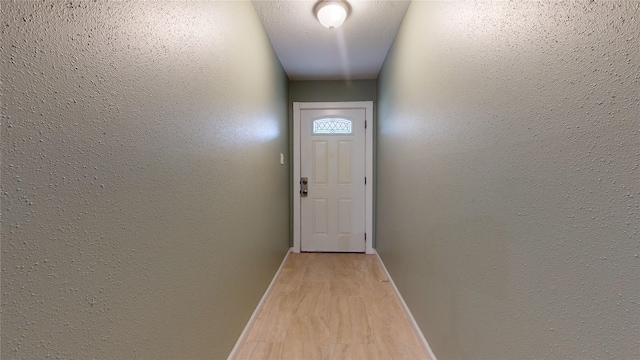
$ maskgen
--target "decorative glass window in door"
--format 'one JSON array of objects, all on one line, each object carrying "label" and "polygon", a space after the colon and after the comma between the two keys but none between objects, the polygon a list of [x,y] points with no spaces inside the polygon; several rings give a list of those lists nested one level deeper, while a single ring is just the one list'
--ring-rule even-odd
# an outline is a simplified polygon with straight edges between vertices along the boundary
[{"label": "decorative glass window in door", "polygon": [[313,121],[313,134],[352,134],[352,120],[341,118],[321,118]]}]

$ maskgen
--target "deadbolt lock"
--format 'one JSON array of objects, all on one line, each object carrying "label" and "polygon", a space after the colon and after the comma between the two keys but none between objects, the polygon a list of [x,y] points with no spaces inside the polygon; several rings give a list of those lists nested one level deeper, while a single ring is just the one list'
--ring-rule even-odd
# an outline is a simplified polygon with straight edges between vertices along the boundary
[{"label": "deadbolt lock", "polygon": [[308,195],[308,178],[306,177],[301,177],[300,182],[300,193],[301,197],[307,197]]}]

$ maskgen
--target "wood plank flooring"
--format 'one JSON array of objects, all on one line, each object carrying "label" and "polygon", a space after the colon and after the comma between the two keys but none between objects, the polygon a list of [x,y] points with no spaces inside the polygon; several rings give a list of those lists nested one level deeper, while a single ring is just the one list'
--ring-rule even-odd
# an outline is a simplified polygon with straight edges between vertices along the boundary
[{"label": "wood plank flooring", "polygon": [[365,360],[428,360],[406,318],[400,304],[375,255],[315,253],[291,253],[283,267],[265,304],[244,343],[240,347],[236,360],[265,360],[269,359],[304,360],[336,360],[340,359]]}]

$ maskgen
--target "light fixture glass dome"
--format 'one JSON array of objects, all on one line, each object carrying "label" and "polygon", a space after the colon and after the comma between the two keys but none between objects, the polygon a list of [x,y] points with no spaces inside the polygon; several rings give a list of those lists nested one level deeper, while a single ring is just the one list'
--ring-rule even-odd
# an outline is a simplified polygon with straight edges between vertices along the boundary
[{"label": "light fixture glass dome", "polygon": [[320,23],[324,26],[330,29],[333,29],[341,26],[349,14],[349,7],[346,2],[339,0],[324,0],[316,5],[314,11]]}]

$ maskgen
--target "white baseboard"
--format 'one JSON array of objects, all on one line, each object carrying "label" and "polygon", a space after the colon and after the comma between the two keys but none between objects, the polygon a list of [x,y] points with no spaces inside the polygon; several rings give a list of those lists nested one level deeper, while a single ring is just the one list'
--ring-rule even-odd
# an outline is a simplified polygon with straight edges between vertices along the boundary
[{"label": "white baseboard", "polygon": [[257,320],[257,318],[273,288],[277,278],[281,271],[291,251],[291,248],[286,254],[281,264],[268,287],[262,297],[256,308],[253,313],[242,332],[234,347],[226,360],[234,360],[238,355],[239,351],[241,347],[245,342],[249,334],[249,332]]},{"label": "white baseboard", "polygon": [[401,295],[378,253],[374,249],[375,254],[378,259],[387,278],[399,300],[404,312],[406,317],[410,323],[412,329],[417,338],[420,345],[427,356],[432,360],[437,360],[431,348],[419,327],[407,305]]}]

